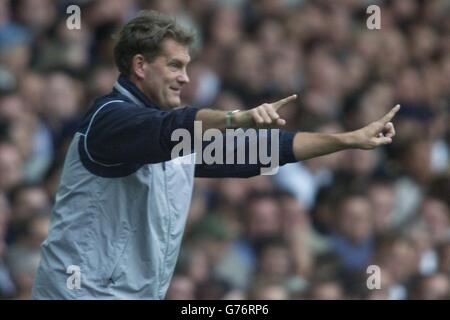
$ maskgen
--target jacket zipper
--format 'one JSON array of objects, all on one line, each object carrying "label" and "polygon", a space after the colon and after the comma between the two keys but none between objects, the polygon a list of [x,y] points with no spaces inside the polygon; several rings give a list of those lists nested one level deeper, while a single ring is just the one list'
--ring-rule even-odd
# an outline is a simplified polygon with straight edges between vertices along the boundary
[{"label": "jacket zipper", "polygon": [[[162,265],[163,270],[159,272],[161,272],[161,279],[159,285],[159,290],[161,290],[161,282],[164,281],[165,276],[166,272],[164,272],[165,266],[167,261],[169,249],[170,247],[170,238],[172,221],[172,217],[170,209],[170,203],[168,193],[168,183],[166,174],[164,172],[165,190],[165,195],[167,208],[168,218],[167,243],[166,247],[164,251],[164,257]],[[163,169],[165,172],[165,162],[162,163]]]}]

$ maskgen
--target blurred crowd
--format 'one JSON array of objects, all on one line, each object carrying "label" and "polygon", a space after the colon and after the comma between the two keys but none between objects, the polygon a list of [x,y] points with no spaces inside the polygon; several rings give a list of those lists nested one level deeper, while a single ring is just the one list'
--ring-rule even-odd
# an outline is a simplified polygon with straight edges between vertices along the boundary
[{"label": "blurred crowd", "polygon": [[[391,145],[373,151],[351,150],[281,167],[277,175],[242,179],[197,179],[185,235],[175,274],[166,299],[450,299],[450,169],[449,165],[450,47],[450,0],[398,0],[392,1],[332,0],[70,0],[0,0],[0,299],[29,299],[39,256],[40,245],[46,236],[66,149],[83,115],[93,99],[109,92],[118,75],[113,59],[114,33],[141,9],[152,9],[171,14],[182,24],[197,31],[198,35],[189,69],[190,81],[183,94],[184,104],[201,108],[212,107],[225,110],[244,109],[297,93],[301,99],[281,110],[290,131],[339,132],[356,129],[378,118],[399,102],[403,106],[395,120],[397,135]],[[368,30],[366,7],[375,3],[381,7],[381,30]],[[71,3],[81,7],[81,29],[68,30],[66,9]],[[379,288],[370,289],[367,284],[369,265],[378,266],[381,275]]]}]

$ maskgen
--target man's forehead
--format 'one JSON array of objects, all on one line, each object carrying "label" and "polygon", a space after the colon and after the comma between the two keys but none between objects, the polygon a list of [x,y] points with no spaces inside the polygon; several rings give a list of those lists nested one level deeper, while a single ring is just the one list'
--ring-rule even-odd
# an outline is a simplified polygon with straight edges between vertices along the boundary
[{"label": "man's forehead", "polygon": [[163,40],[162,45],[162,55],[168,60],[176,59],[181,61],[187,64],[191,60],[188,47],[170,38],[168,39]]}]

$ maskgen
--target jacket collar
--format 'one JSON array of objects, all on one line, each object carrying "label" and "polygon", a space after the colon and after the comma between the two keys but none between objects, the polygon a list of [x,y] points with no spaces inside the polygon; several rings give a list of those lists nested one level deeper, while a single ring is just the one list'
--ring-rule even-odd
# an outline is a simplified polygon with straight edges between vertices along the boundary
[{"label": "jacket collar", "polygon": [[136,85],[124,75],[120,75],[118,79],[114,85],[114,89],[115,89],[122,94],[128,97],[132,101],[136,104],[142,107],[147,107],[151,108],[162,109],[158,105],[151,101]]}]

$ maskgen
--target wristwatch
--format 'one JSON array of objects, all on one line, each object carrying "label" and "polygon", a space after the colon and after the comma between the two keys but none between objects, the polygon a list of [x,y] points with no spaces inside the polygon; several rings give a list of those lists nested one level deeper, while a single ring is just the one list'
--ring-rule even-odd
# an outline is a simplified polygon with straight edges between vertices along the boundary
[{"label": "wristwatch", "polygon": [[241,110],[232,110],[234,111],[230,111],[226,112],[225,119],[226,117],[226,128],[232,128],[233,122],[234,114],[240,111]]}]

